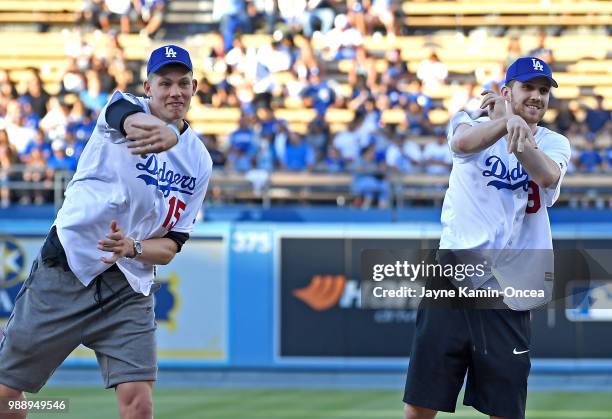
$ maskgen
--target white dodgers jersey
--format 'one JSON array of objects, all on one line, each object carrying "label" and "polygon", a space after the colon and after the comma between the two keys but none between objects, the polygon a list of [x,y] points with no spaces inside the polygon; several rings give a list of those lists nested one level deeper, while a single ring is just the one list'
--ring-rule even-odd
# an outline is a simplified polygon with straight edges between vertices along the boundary
[{"label": "white dodgers jersey", "polygon": [[[178,143],[169,150],[156,154],[132,155],[125,138],[122,133],[110,127],[105,120],[106,106],[101,112],[94,131],[79,160],[77,170],[65,193],[65,201],[55,220],[59,238],[65,250],[69,266],[78,279],[86,286],[98,275],[108,269],[109,265],[101,261],[101,257],[110,255],[98,249],[96,243],[109,233],[111,221],[115,219],[125,235],[140,240],[163,237],[170,231],[190,233],[197,215],[202,205],[212,170],[212,161],[206,148],[189,126],[181,135]],[[120,258],[116,263],[135,291],[148,296],[153,281],[154,267],[136,259]],[[147,99],[117,92],[112,97],[107,106],[122,98],[141,106],[146,113],[150,113]]]},{"label": "white dodgers jersey", "polygon": [[[441,219],[442,223],[440,249],[465,249],[502,251],[506,258],[515,259],[505,266],[512,266],[515,273],[504,272],[503,263],[499,264],[495,277],[499,281],[520,281],[521,274],[515,270],[520,266],[533,269],[536,264],[543,270],[537,274],[539,279],[552,275],[552,261],[542,261],[542,253],[531,252],[532,249],[552,250],[552,237],[547,210],[558,198],[562,181],[567,169],[571,153],[568,138],[543,127],[537,127],[535,138],[538,148],[559,165],[561,175],[557,183],[549,188],[540,187],[531,179],[514,154],[508,152],[505,137],[480,152],[465,154],[452,152],[453,165],[449,180],[449,187],[444,200]],[[449,145],[456,128],[461,124],[476,125],[490,120],[487,116],[473,120],[463,111],[453,117],[449,125],[448,139]],[[477,289],[489,278],[483,278],[481,282],[471,284]],[[539,259],[531,264],[526,260],[528,251],[530,259]],[[509,284],[499,283],[502,288]]]}]

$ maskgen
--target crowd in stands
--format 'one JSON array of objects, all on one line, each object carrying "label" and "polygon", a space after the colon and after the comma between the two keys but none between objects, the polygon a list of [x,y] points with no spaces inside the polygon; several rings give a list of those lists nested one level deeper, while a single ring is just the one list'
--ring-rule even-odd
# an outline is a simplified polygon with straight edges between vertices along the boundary
[{"label": "crowd in stands", "polygon": [[[398,49],[388,50],[380,67],[364,46],[365,37],[392,37],[400,34],[397,2],[390,0],[352,0],[347,2],[345,13],[337,13],[334,2],[323,0],[247,2],[243,0],[214,0],[213,14],[219,23],[218,41],[203,64],[206,71],[226,74],[219,83],[202,76],[194,101],[200,106],[241,108],[239,126],[225,138],[202,134],[216,168],[243,173],[254,179],[265,179],[265,174],[278,170],[295,172],[352,173],[354,177],[352,188],[359,206],[390,205],[389,174],[446,174],[450,172],[452,161],[443,126],[432,124],[429,117],[431,110],[444,106],[424,93],[448,82],[449,70],[434,50],[411,74]],[[0,72],[0,174],[3,180],[51,183],[57,170],[74,170],[100,110],[114,89],[129,90],[137,80],[126,61],[116,31],[134,32],[133,23],[138,20],[144,36],[154,36],[162,25],[165,2],[158,0],[92,0],[85,2],[81,26],[102,28],[112,41],[108,50],[97,51],[77,36],[67,48],[67,64],[57,96],[46,93],[38,72],[32,69],[25,91],[18,92],[6,71]],[[574,149],[571,171],[593,173],[612,172],[612,147],[600,147],[598,139],[611,134],[610,110],[604,107],[604,98],[598,95],[596,107],[572,106],[566,101],[553,99],[550,105],[558,112],[550,127],[572,138],[584,138],[584,149]],[[532,51],[522,50],[519,38],[511,38],[505,63],[500,63],[499,71],[474,79],[452,97],[447,106],[450,113],[464,110],[474,117],[480,116],[480,94],[483,88],[499,90],[507,63],[527,52],[555,65],[554,52],[546,46],[546,34],[542,33],[538,48]],[[303,134],[293,131],[288,122],[275,116],[276,108],[310,108],[317,111]],[[12,197],[6,187],[1,187],[0,196],[3,207],[12,202],[41,203],[50,198],[41,191],[29,190]],[[351,109],[355,115],[345,128],[335,132],[327,115],[333,109]],[[271,43],[258,48],[245,46],[242,35],[256,31],[271,33]],[[349,60],[351,64],[346,76],[352,91],[341,89],[336,77],[339,60]],[[391,123],[382,120],[382,113],[390,109],[400,110],[405,117]],[[23,173],[17,174],[9,170],[13,165],[24,165]],[[279,84],[277,74],[289,75]],[[315,41],[325,46],[320,50],[313,47]]]},{"label": "crowd in stands", "polygon": [[[41,204],[50,201],[52,197],[51,191],[56,171],[75,171],[78,160],[93,130],[99,113],[109,98],[109,94],[116,89],[127,90],[133,78],[133,73],[128,67],[115,33],[109,33],[108,49],[95,49],[84,41],[76,30],[66,45],[67,62],[65,70],[60,80],[57,95],[51,95],[46,91],[39,72],[35,67],[28,70],[26,78],[20,81],[21,89],[10,77],[9,71],[0,70],[0,204],[4,208],[13,202]],[[11,192],[6,185],[6,181],[42,184],[42,189],[27,186]]]},{"label": "crowd in stands", "polygon": [[164,14],[167,4],[167,0],[85,0],[79,21],[87,29],[99,28],[106,32],[113,30],[116,24],[118,24],[122,33],[130,33],[134,23],[141,27],[140,32],[143,36],[152,37],[158,32],[162,25]]}]

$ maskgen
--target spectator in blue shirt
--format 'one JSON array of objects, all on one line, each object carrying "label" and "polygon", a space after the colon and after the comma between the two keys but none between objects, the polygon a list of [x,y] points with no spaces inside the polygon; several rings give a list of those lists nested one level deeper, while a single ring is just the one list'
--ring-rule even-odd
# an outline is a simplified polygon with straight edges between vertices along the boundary
[{"label": "spectator in blue shirt", "polygon": [[587,135],[589,139],[593,140],[603,129],[611,120],[611,111],[604,109],[604,97],[598,94],[596,97],[597,104],[595,109],[587,108],[586,111],[586,116],[585,121],[588,131]]},{"label": "spectator in blue shirt", "polygon": [[46,160],[51,156],[52,152],[51,144],[48,142],[44,132],[42,129],[38,129],[35,134],[34,138],[26,145],[24,152],[22,156],[22,162],[27,163],[34,149],[39,150],[43,158]]},{"label": "spectator in blue shirt", "polygon": [[289,140],[285,149],[285,155],[283,163],[283,168],[290,171],[301,171],[310,170],[314,163],[314,154],[312,149],[300,135],[292,132],[289,136]]},{"label": "spectator in blue shirt", "polygon": [[587,173],[593,173],[600,172],[603,160],[598,150],[596,150],[594,144],[588,140],[585,144],[585,148],[580,153],[578,159],[578,167],[579,171]]},{"label": "spectator in blue shirt", "polygon": [[37,129],[39,124],[40,118],[33,108],[31,100],[27,96],[23,96],[19,98],[19,102],[21,106],[23,118],[24,118],[24,126],[34,129]]},{"label": "spectator in blue shirt", "polygon": [[409,83],[407,89],[407,99],[409,103],[415,102],[426,112],[430,110],[432,106],[432,99],[428,96],[423,93],[422,81],[417,78],[413,78]]},{"label": "spectator in blue shirt", "polygon": [[397,78],[389,77],[386,83],[385,95],[387,99],[387,104],[386,108],[392,109],[390,108],[404,107],[406,102],[406,95],[400,90],[398,86],[398,82]]},{"label": "spectator in blue shirt", "polygon": [[335,101],[335,91],[329,86],[327,82],[321,79],[320,71],[317,67],[310,71],[308,80],[309,82],[302,92],[303,103],[305,108],[314,108],[317,112],[318,115],[324,115],[330,105],[332,105]]},{"label": "spectator in blue shirt", "polygon": [[86,73],[87,89],[80,92],[80,98],[87,108],[97,113],[102,109],[109,99],[108,93],[101,91],[101,84],[99,74],[95,70],[91,70]]},{"label": "spectator in blue shirt", "polygon": [[340,153],[338,149],[336,148],[331,143],[327,145],[327,150],[326,154],[321,161],[316,164],[315,170],[321,172],[336,173],[345,172],[346,164]]},{"label": "spectator in blue shirt", "polygon": [[383,76],[388,77],[392,77],[402,81],[406,79],[410,75],[407,65],[406,61],[402,59],[401,54],[401,50],[398,48],[393,48],[395,49],[388,50],[385,56],[387,68]]},{"label": "spectator in blue shirt", "polygon": [[407,118],[409,135],[414,136],[422,136],[430,134],[432,132],[432,128],[426,111],[416,102],[410,102],[408,106]]},{"label": "spectator in blue shirt", "polygon": [[76,159],[78,161],[85,147],[86,143],[78,139],[76,135],[77,133],[77,127],[73,125],[68,125],[65,135],[64,142],[64,147],[65,153],[67,157]]},{"label": "spectator in blue shirt", "polygon": [[352,163],[350,168],[354,175],[352,186],[352,191],[356,198],[355,205],[367,209],[373,204],[377,203],[380,208],[385,208],[389,206],[390,192],[390,187],[388,182],[385,178],[383,166],[376,158],[376,148],[374,143],[362,149],[359,160]]},{"label": "spectator in blue shirt", "polygon": [[256,152],[256,134],[250,123],[248,116],[243,114],[240,118],[238,129],[232,132],[229,136],[230,148],[238,150],[251,156]]},{"label": "spectator in blue shirt", "polygon": [[47,164],[48,170],[48,174],[47,178],[52,179],[55,171],[67,170],[68,171],[75,171],[77,166],[78,162],[76,158],[72,156],[70,157],[66,155],[65,143],[61,140],[55,140],[52,144],[53,155],[49,158]]},{"label": "spectator in blue shirt", "polygon": [[79,121],[71,122],[67,124],[66,131],[72,131],[75,135],[77,140],[84,142],[87,142],[95,129],[96,121],[92,116],[93,111],[87,111],[83,118]]},{"label": "spectator in blue shirt", "polygon": [[260,126],[259,135],[263,137],[273,136],[277,130],[279,122],[277,118],[276,118],[272,109],[268,107],[259,107],[256,112],[257,117]]},{"label": "spectator in blue shirt", "polygon": [[237,172],[244,173],[250,171],[253,167],[253,158],[243,150],[238,148],[232,148],[229,152],[227,156],[227,160],[226,165],[229,169]]}]

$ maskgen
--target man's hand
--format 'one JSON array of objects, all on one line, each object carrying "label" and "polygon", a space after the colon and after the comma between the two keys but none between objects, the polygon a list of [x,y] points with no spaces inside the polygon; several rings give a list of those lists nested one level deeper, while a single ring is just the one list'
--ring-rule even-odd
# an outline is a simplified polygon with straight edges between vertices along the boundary
[{"label": "man's hand", "polygon": [[98,245],[98,249],[107,252],[112,252],[113,254],[110,258],[102,257],[101,260],[108,264],[113,264],[122,257],[134,257],[134,241],[130,238],[126,236],[118,226],[116,221],[114,219],[110,225],[110,233],[105,237],[107,239],[99,240]]},{"label": "man's hand", "polygon": [[508,119],[506,126],[507,130],[507,137],[506,135],[508,150],[509,153],[522,153],[527,142],[535,148],[537,148],[533,134],[527,123],[522,117],[515,115],[509,101],[505,101],[506,115]]},{"label": "man's hand", "polygon": [[487,111],[489,116],[491,120],[500,119],[506,115],[505,100],[502,96],[496,93],[491,90],[485,90],[480,94],[483,96],[480,108]]},{"label": "man's hand", "polygon": [[126,138],[130,141],[126,147],[131,148],[131,153],[135,155],[140,155],[152,153],[157,153],[165,151],[171,148],[177,144],[178,139],[174,131],[170,128],[164,125],[153,124],[149,123],[132,123]]},{"label": "man's hand", "polygon": [[174,131],[167,126],[165,122],[154,116],[141,112],[127,116],[123,124],[123,128],[126,133],[126,137],[129,141],[127,145],[133,155],[141,155],[151,153],[157,153],[165,151],[177,144],[178,140]]}]

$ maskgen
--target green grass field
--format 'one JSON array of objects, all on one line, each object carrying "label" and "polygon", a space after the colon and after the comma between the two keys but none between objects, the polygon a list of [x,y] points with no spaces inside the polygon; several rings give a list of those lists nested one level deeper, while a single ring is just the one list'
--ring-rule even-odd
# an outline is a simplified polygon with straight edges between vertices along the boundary
[{"label": "green grass field", "polygon": [[[322,419],[350,418],[357,419],[371,419],[402,418],[401,392],[383,391],[292,390],[218,389],[174,388],[156,388],[155,393],[155,419],[249,419],[253,418]],[[569,418],[573,419],[612,418],[612,393],[568,393],[564,392],[544,393],[533,392],[529,395],[527,419]],[[30,395],[28,399],[69,398],[69,412],[61,414],[30,414],[31,418],[43,418],[106,419],[118,417],[113,391],[93,388],[48,388],[35,395]],[[459,405],[456,415],[440,414],[438,418],[484,418],[485,416],[472,409]]]}]

